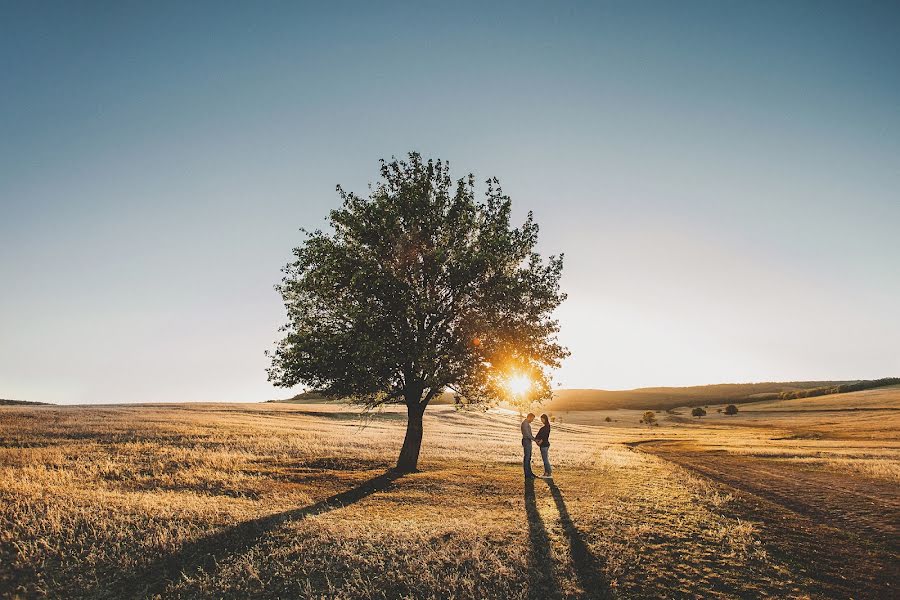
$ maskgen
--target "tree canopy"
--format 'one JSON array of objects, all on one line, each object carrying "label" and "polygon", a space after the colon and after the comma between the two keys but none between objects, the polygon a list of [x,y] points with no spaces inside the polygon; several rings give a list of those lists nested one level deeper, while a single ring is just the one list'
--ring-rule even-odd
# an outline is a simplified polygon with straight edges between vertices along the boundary
[{"label": "tree canopy", "polygon": [[551,314],[565,298],[559,287],[563,256],[551,256],[545,261],[536,251],[539,230],[530,212],[521,227],[511,226],[511,201],[495,178],[487,180],[483,201],[477,200],[473,175],[452,181],[448,163],[411,153],[406,160],[381,161],[380,178],[365,198],[337,187],[343,205],[328,215],[328,230],[307,231],[277,288],[284,300],[288,319],[272,357],[269,379],[279,386],[307,385],[330,397],[348,398],[372,407],[387,403],[404,403],[411,419],[398,468],[415,468],[421,437],[421,416],[430,401],[445,389],[454,391],[459,403],[484,403],[507,398],[510,378],[527,378],[529,399],[549,399],[551,372],[569,352],[557,342],[558,323]]}]

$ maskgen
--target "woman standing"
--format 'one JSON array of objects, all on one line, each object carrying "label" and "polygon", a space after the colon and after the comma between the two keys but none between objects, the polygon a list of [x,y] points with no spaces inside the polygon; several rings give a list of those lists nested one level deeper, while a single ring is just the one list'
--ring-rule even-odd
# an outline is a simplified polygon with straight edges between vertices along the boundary
[{"label": "woman standing", "polygon": [[552,468],[550,463],[548,454],[550,445],[549,441],[550,429],[551,429],[549,419],[546,414],[541,414],[540,418],[543,423],[543,425],[535,437],[535,441],[539,447],[544,465],[544,477],[552,477]]}]

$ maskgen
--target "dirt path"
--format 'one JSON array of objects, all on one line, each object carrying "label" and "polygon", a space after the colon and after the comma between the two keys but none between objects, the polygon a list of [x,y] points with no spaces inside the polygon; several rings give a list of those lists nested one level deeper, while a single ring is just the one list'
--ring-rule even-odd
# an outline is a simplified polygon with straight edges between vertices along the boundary
[{"label": "dirt path", "polygon": [[729,488],[738,500],[739,517],[759,522],[765,543],[776,557],[790,565],[792,572],[798,575],[797,591],[837,598],[888,598],[897,596],[900,577],[900,491],[889,483],[854,477],[772,459],[698,450],[685,443],[666,440],[649,440],[631,446],[678,464]]}]

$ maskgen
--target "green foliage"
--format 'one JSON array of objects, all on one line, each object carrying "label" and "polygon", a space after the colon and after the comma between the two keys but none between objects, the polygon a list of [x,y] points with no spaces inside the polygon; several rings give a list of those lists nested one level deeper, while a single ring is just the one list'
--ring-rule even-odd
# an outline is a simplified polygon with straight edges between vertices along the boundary
[{"label": "green foliage", "polygon": [[329,397],[350,398],[369,407],[392,402],[404,403],[419,416],[432,399],[446,389],[452,390],[461,404],[490,402],[506,398],[505,380],[512,372],[528,376],[533,383],[528,401],[550,398],[550,373],[569,352],[557,342],[558,323],[551,314],[566,296],[559,291],[562,256],[544,259],[535,251],[539,230],[530,212],[521,227],[510,226],[511,202],[495,179],[488,180],[484,201],[477,201],[473,175],[452,182],[448,162],[427,160],[412,152],[406,160],[381,161],[381,179],[365,198],[337,188],[344,205],[329,214],[329,231],[306,232],[306,239],[294,251],[295,260],[284,268],[285,277],[277,288],[284,300],[288,318],[283,337],[271,355],[270,381],[284,387],[305,384]]},{"label": "green foliage", "polygon": [[724,410],[725,415],[734,415],[738,413],[738,407],[732,404],[728,405]]},{"label": "green foliage", "polygon": [[691,415],[695,417],[700,418],[704,416],[706,416],[707,412],[701,407],[696,407],[691,411]]}]

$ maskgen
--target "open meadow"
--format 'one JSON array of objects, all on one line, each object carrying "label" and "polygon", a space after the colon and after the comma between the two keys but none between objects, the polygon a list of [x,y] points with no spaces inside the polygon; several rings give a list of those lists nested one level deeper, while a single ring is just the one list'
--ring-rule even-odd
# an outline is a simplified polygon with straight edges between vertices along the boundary
[{"label": "open meadow", "polygon": [[555,479],[522,484],[518,416],[501,411],[461,413],[446,405],[427,410],[420,472],[400,476],[391,472],[405,428],[406,413],[391,408],[361,419],[353,407],[327,404],[213,404],[67,407],[49,406],[0,406],[0,596],[92,598],[292,597],[307,598],[488,598],[586,597],[595,598],[887,598],[897,595],[900,461],[900,387],[840,395],[742,405],[738,415],[726,416],[710,405],[707,418],[691,419],[689,408],[658,412],[659,426],[640,425],[640,410],[557,413],[551,442]]},{"label": "open meadow", "polygon": [[865,2],[659,0],[587,2],[78,2],[4,1],[0,21],[0,283],[0,600],[900,600],[900,151],[900,0]]}]

